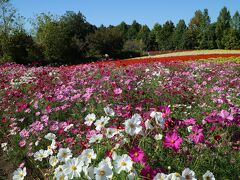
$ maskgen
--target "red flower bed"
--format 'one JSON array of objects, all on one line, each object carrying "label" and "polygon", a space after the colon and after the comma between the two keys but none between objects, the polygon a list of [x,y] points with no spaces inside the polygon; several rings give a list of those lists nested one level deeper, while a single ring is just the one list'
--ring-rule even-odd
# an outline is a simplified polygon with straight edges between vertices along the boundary
[{"label": "red flower bed", "polygon": [[[135,64],[140,63],[145,63],[160,62],[179,61],[190,61],[197,60],[214,58],[227,57],[240,57],[240,53],[234,53],[236,54],[231,53],[233,54],[210,54],[194,55],[176,56],[164,57],[160,57],[152,58],[148,57],[144,58],[128,59],[120,60],[104,61],[92,62],[92,64],[97,64],[105,66],[106,65],[110,64],[114,64],[119,67],[122,66],[126,66]],[[75,66],[67,66],[67,69],[77,67]],[[78,64],[77,66],[79,66]]]}]

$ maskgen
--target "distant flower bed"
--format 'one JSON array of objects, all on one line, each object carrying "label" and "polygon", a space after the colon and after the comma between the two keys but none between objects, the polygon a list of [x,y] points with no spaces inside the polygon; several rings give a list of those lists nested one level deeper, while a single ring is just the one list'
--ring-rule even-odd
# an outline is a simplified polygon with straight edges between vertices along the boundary
[{"label": "distant flower bed", "polygon": [[[1,151],[5,154],[17,165],[12,177],[17,180],[26,178],[35,179],[40,178],[64,180],[69,179],[154,179],[178,179],[182,180],[197,179],[211,180],[218,179],[239,179],[240,159],[239,155],[240,145],[240,78],[239,74],[240,64],[232,62],[217,63],[213,61],[200,62],[191,60],[220,57],[216,55],[197,55],[195,56],[173,57],[161,59],[141,59],[99,63],[65,67],[29,67],[13,64],[0,65],[0,106],[1,124],[0,128],[1,140]],[[230,55],[221,55],[221,57],[229,57]]]}]

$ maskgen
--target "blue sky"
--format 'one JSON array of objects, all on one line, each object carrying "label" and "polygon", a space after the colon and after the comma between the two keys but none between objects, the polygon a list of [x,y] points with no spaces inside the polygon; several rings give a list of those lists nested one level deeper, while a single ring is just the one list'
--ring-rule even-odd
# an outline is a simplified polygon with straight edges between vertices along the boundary
[{"label": "blue sky", "polygon": [[98,26],[102,24],[107,25],[116,25],[123,21],[130,24],[133,20],[137,20],[140,24],[147,24],[151,29],[156,22],[163,24],[166,20],[171,20],[175,23],[177,23],[179,19],[184,19],[188,23],[191,18],[196,10],[201,9],[208,8],[210,17],[212,21],[216,21],[218,15],[221,8],[225,6],[229,9],[232,15],[236,10],[240,11],[240,4],[239,0],[12,0],[11,2],[21,15],[27,18],[34,17],[34,14],[38,14],[44,12],[50,12],[53,14],[60,15],[64,14],[67,10],[76,11],[76,12],[81,11],[86,17],[88,22]]}]

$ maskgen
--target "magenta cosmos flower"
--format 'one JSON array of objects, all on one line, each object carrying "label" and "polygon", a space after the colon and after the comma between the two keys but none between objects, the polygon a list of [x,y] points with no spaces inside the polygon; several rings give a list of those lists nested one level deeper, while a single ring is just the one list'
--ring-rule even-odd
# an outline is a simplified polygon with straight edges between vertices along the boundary
[{"label": "magenta cosmos flower", "polygon": [[164,146],[170,148],[171,148],[177,151],[178,150],[180,149],[180,146],[183,141],[181,137],[177,135],[179,134],[178,133],[174,131],[175,132],[168,132],[164,140]]},{"label": "magenta cosmos flower", "polygon": [[129,155],[132,159],[134,162],[142,162],[142,161],[144,157],[144,151],[140,148],[136,146],[135,147],[129,150]]}]

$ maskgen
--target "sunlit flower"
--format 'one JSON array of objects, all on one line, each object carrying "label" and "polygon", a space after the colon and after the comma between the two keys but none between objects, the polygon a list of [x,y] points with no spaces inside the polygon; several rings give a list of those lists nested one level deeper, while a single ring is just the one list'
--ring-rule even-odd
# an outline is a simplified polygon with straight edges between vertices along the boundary
[{"label": "sunlit flower", "polygon": [[56,166],[59,161],[57,157],[55,156],[51,156],[49,159],[49,164],[54,167],[55,166]]},{"label": "sunlit flower", "polygon": [[60,148],[58,153],[57,156],[60,162],[65,162],[69,160],[72,156],[71,150],[68,148]]},{"label": "sunlit flower", "polygon": [[184,176],[183,178],[179,173],[172,173],[168,175],[167,178],[167,179],[172,180],[185,180]]},{"label": "sunlit flower", "polygon": [[203,180],[215,180],[215,178],[212,172],[208,171],[203,175]]},{"label": "sunlit flower", "polygon": [[163,173],[159,173],[152,179],[155,180],[167,180],[167,175]]},{"label": "sunlit flower", "polygon": [[114,110],[108,106],[104,108],[104,112],[105,112],[107,116],[109,116],[113,117],[115,114]]},{"label": "sunlit flower", "polygon": [[48,133],[48,134],[44,136],[44,138],[50,140],[51,141],[55,139],[56,139],[56,135],[52,133]]},{"label": "sunlit flower", "polygon": [[132,168],[133,164],[131,157],[126,154],[121,155],[123,156],[117,156],[114,161],[114,167],[117,173],[120,174],[121,170],[122,171],[130,172]]},{"label": "sunlit flower", "polygon": [[136,113],[133,117],[132,115],[132,118],[127,120],[124,122],[125,126],[125,130],[127,134],[129,134],[133,136],[133,135],[138,134],[142,131],[142,126],[140,125],[141,123],[141,116],[137,114]]},{"label": "sunlit flower", "polygon": [[94,168],[95,179],[98,180],[107,180],[111,179],[113,175],[113,171],[112,170],[108,165],[106,162],[105,164],[101,164],[103,165],[96,167],[98,168]]},{"label": "sunlit flower", "polygon": [[148,119],[147,119],[144,124],[145,124],[146,129],[151,129],[149,130],[153,129],[153,127],[150,120]]},{"label": "sunlit flower", "polygon": [[85,121],[84,124],[88,125],[86,126],[91,126],[92,124],[96,119],[96,115],[92,113],[93,114],[89,114],[85,117]]},{"label": "sunlit flower", "polygon": [[64,174],[68,176],[71,180],[72,179],[75,177],[79,177],[81,176],[82,168],[84,164],[84,163],[77,158],[72,158],[74,159],[71,159],[67,161],[66,162],[62,167],[63,169]]},{"label": "sunlit flower", "polygon": [[160,125],[161,128],[164,128],[164,125],[165,121],[163,117],[163,114],[160,112],[153,111],[152,113],[151,111],[150,117],[154,118],[157,124]]},{"label": "sunlit flower", "polygon": [[187,180],[197,180],[195,177],[195,172],[189,169],[189,168],[185,168],[187,169],[184,169],[182,173],[182,177],[186,178],[184,179]]},{"label": "sunlit flower", "polygon": [[163,136],[162,134],[156,134],[154,137],[155,140],[162,140]]},{"label": "sunlit flower", "polygon": [[93,149],[87,149],[83,150],[83,151],[80,156],[80,160],[81,158],[84,162],[86,166],[87,165],[91,163],[92,159],[96,159],[96,154],[95,154]]},{"label": "sunlit flower", "polygon": [[115,128],[107,128],[106,131],[106,136],[107,138],[111,138],[115,136],[117,133],[118,135],[118,130]]},{"label": "sunlit flower", "polygon": [[13,180],[23,180],[27,174],[26,169],[26,167],[22,168],[18,168],[18,169],[14,171],[13,176]]},{"label": "sunlit flower", "polygon": [[43,158],[47,158],[49,156],[47,151],[45,150],[41,150],[43,149],[40,150],[35,153],[34,154],[34,159],[37,160],[42,161]]},{"label": "sunlit flower", "polygon": [[107,124],[110,119],[109,117],[103,117],[103,116],[93,124],[97,127],[95,128],[97,131],[101,131],[101,129]]},{"label": "sunlit flower", "polygon": [[102,134],[95,134],[90,138],[89,143],[93,143],[98,142],[98,143],[102,140],[103,136]]}]

